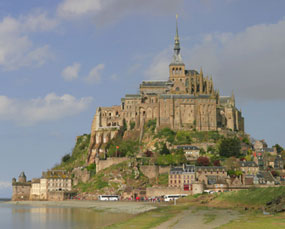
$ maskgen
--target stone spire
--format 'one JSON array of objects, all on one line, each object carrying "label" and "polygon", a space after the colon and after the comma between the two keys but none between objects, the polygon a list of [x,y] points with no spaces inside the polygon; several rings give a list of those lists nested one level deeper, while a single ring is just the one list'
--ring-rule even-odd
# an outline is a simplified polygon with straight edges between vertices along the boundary
[{"label": "stone spire", "polygon": [[182,58],[180,54],[180,40],[178,32],[178,15],[176,15],[176,33],[175,38],[174,49],[174,53],[172,61],[171,65],[172,64],[183,64]]}]

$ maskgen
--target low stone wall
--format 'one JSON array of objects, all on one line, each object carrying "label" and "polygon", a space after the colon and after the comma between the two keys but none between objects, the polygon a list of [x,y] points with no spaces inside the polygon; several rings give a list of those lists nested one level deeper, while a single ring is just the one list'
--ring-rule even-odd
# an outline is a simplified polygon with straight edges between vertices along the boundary
[{"label": "low stone wall", "polygon": [[63,201],[64,199],[64,192],[62,191],[55,191],[53,192],[48,192],[48,201]]},{"label": "low stone wall", "polygon": [[96,173],[98,173],[100,171],[113,165],[115,165],[123,162],[129,160],[129,158],[125,157],[120,157],[122,158],[116,157],[112,158],[108,158],[105,160],[96,160]]},{"label": "low stone wall", "polygon": [[190,195],[192,194],[191,191],[185,191],[180,189],[182,188],[168,187],[149,187],[147,188],[146,189],[146,196],[149,197],[161,196],[165,195],[176,194],[185,194]]},{"label": "low stone wall", "polygon": [[144,165],[140,166],[140,171],[146,176],[150,179],[158,177],[159,174],[169,173],[170,171],[170,166],[165,166],[149,165]]}]

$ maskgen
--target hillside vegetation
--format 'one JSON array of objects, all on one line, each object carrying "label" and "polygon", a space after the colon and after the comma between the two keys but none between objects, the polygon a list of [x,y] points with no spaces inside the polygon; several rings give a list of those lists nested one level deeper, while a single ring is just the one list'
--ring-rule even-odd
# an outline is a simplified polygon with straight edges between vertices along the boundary
[{"label": "hillside vegetation", "polygon": [[131,189],[142,188],[146,187],[149,183],[149,179],[143,175],[140,171],[136,166],[134,161],[130,160],[116,165],[113,165],[99,172],[93,176],[91,178],[87,183],[80,183],[75,187],[80,193],[84,192],[93,193],[103,193],[118,194],[122,193],[126,189]]},{"label": "hillside vegetation", "polygon": [[279,187],[258,188],[253,188],[245,190],[241,190],[236,192],[232,192],[222,193],[217,197],[217,200],[224,201],[236,204],[253,205],[259,206],[263,206],[267,203],[272,201],[278,198],[279,197],[285,197],[285,186],[281,186]]},{"label": "hillside vegetation", "polygon": [[85,134],[77,137],[77,140],[75,145],[71,153],[63,156],[60,164],[55,165],[53,169],[55,170],[60,169],[66,170],[68,171],[72,171],[72,169],[78,167],[82,166],[86,163],[90,141],[90,134]]}]

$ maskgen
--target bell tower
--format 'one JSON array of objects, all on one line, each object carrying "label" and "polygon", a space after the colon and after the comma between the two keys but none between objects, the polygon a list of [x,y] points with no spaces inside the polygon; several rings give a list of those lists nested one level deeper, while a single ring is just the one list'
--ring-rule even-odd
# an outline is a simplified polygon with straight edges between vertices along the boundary
[{"label": "bell tower", "polygon": [[173,88],[173,92],[178,93],[185,93],[185,85],[186,81],[185,74],[185,65],[183,62],[180,52],[180,40],[178,32],[178,15],[176,15],[176,31],[174,47],[174,52],[171,63],[170,62],[169,69],[169,80],[173,82],[174,84]]}]

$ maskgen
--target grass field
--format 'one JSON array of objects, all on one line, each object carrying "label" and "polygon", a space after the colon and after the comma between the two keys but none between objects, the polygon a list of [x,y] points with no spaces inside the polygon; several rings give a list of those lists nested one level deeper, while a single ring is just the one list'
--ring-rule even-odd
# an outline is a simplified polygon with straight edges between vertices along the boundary
[{"label": "grass field", "polygon": [[266,203],[271,201],[281,196],[285,196],[285,186],[281,186],[279,187],[258,188],[254,188],[246,190],[241,190],[236,192],[232,192],[222,193],[217,197],[217,200],[222,201],[247,205],[258,206],[264,206]]},{"label": "grass field", "polygon": [[248,213],[238,220],[235,220],[231,222],[220,227],[218,228],[225,229],[229,229],[227,228],[236,229],[251,229],[255,228],[260,229],[278,229],[285,228],[285,215],[284,213],[280,213],[275,215],[263,215],[260,213],[256,214],[254,213]]}]

